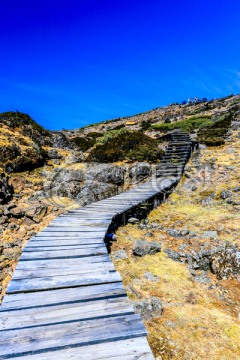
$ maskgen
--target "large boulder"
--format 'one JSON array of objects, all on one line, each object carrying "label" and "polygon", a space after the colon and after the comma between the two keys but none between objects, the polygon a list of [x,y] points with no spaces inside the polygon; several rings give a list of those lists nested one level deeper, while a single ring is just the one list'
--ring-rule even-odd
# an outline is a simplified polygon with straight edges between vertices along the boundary
[{"label": "large boulder", "polygon": [[94,202],[116,195],[118,192],[118,188],[116,185],[110,184],[91,181],[86,181],[82,187],[81,191],[78,194],[75,199],[79,205],[84,206],[93,202]]},{"label": "large boulder", "polygon": [[117,166],[109,164],[98,164],[94,165],[90,164],[92,165],[87,169],[86,175],[86,179],[98,181],[104,183],[110,183],[118,186],[123,184],[124,182],[124,177],[126,170],[123,166]]},{"label": "large boulder", "polygon": [[151,165],[145,162],[141,162],[133,165],[129,170],[129,174],[130,178],[131,178],[137,182],[145,179],[151,175],[152,173]]},{"label": "large boulder", "polygon": [[45,190],[51,193],[51,196],[59,196],[68,197],[74,199],[75,199],[82,189],[83,188],[84,178],[84,174],[82,170],[80,169],[62,168],[56,174],[53,178],[46,182],[46,183],[44,187]]},{"label": "large boulder", "polygon": [[72,142],[70,142],[62,132],[52,132],[52,138],[53,144],[51,145],[55,148],[66,149],[72,149],[76,148],[76,145]]}]

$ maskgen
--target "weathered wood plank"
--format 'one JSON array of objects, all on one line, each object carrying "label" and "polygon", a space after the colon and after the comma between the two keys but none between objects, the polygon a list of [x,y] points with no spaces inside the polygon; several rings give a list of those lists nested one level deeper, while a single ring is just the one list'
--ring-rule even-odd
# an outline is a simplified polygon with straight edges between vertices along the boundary
[{"label": "weathered wood plank", "polygon": [[112,272],[100,273],[94,272],[96,273],[89,273],[84,276],[83,275],[75,274],[47,277],[40,278],[22,279],[16,280],[12,279],[7,289],[8,294],[14,293],[25,292],[39,291],[63,288],[67,288],[77,286],[86,286],[100,284],[105,283],[118,282],[122,280],[118,272]]},{"label": "weathered wood plank", "polygon": [[48,246],[44,246],[38,245],[40,246],[34,247],[28,246],[23,249],[23,253],[27,252],[31,252],[48,251],[66,251],[64,250],[75,252],[75,250],[88,249],[92,249],[90,248],[96,249],[103,246],[104,244],[102,240],[102,243],[97,243],[99,244],[94,243],[69,245]]},{"label": "weathered wood plank", "polygon": [[20,258],[19,263],[18,261],[17,269],[23,269],[44,268],[58,268],[59,266],[64,268],[67,267],[76,266],[80,266],[84,264],[88,265],[89,264],[107,263],[111,262],[110,258],[108,254],[103,255],[85,257],[67,258],[57,259],[57,261],[53,258],[35,260],[37,259],[31,259],[25,260]]},{"label": "weathered wood plank", "polygon": [[63,349],[64,347],[83,346],[116,340],[120,340],[135,337],[146,336],[146,331],[139,315],[127,315],[104,319],[97,319],[85,321],[79,321],[54,325],[34,327],[29,329],[12,330],[1,332],[0,343],[0,354],[4,360],[7,356],[14,356],[31,354],[42,351],[44,352],[55,349]]},{"label": "weathered wood plank", "polygon": [[26,252],[28,251],[23,252],[21,256],[20,261],[26,260],[41,259],[54,259],[72,258],[89,256],[93,256],[107,254],[107,250],[105,246],[106,245],[100,246],[102,245],[91,248],[92,247],[81,249],[77,249],[73,251],[71,250],[65,250],[47,251],[47,250],[40,252],[36,251]]},{"label": "weathered wood plank", "polygon": [[74,239],[68,238],[67,240],[63,239],[53,238],[55,239],[50,238],[47,240],[44,239],[40,240],[33,240],[29,241],[25,248],[33,248],[41,246],[42,247],[53,247],[57,246],[61,247],[65,247],[77,245],[85,246],[95,244],[103,244],[104,242],[103,238],[97,239],[88,239],[84,240],[80,239]]},{"label": "weathered wood plank", "polygon": [[108,271],[114,272],[116,271],[113,265],[111,267],[111,263],[107,263],[106,265],[104,264],[96,264],[88,264],[84,266],[78,267],[80,266],[60,267],[52,269],[46,268],[20,269],[16,269],[13,275],[12,279],[15,280],[26,279],[40,277],[44,277],[53,276],[57,277],[59,276],[66,275],[77,274],[82,277],[89,273],[105,273],[110,272]]},{"label": "weathered wood plank", "polygon": [[122,296],[126,297],[126,293],[121,281],[116,283],[104,284],[99,284],[91,286],[84,287],[80,287],[64,289],[50,290],[42,292],[23,293],[6,295],[0,308],[0,314],[6,311],[18,310],[32,308],[36,308],[47,307],[59,304],[78,302],[87,302],[89,301]]},{"label": "weathered wood plank", "polygon": [[31,356],[31,360],[96,360],[154,360],[154,358],[148,344],[147,340],[143,337],[104,343],[81,347],[69,348],[62,350],[53,351],[42,354],[37,354],[23,357],[20,359],[29,360]]},{"label": "weathered wood plank", "polygon": [[119,315],[134,314],[133,308],[127,298],[119,297],[118,298],[104,299],[82,303],[77,302],[38,308],[32,308],[24,310],[15,310],[2,313],[0,317],[0,337],[3,330],[14,330],[29,327],[33,327],[43,325],[49,325],[58,323],[88,320],[101,317],[103,318],[119,316]]}]

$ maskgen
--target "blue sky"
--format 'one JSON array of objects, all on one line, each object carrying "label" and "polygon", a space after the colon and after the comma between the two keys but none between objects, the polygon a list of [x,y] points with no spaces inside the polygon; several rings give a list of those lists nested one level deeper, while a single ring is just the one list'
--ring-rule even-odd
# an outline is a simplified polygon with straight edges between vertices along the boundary
[{"label": "blue sky", "polygon": [[37,121],[48,129],[75,128],[94,122],[137,113],[195,96],[212,98],[225,96],[232,92],[239,93],[240,79],[240,28],[239,24],[240,8],[240,0],[224,1],[208,1],[112,0],[35,0],[9,0],[1,3],[0,42],[1,47],[0,66],[0,111],[17,110],[28,113]]}]

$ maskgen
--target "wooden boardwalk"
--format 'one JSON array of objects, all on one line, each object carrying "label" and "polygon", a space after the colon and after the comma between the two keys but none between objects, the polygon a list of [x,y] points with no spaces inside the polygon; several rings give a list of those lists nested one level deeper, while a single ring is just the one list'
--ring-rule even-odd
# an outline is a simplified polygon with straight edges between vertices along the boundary
[{"label": "wooden boardwalk", "polygon": [[146,338],[147,333],[140,316],[135,313],[123,287],[121,278],[111,261],[105,242],[106,235],[114,224],[124,224],[130,216],[147,211],[158,205],[178,182],[191,153],[193,145],[188,136],[177,131],[172,137],[156,176],[150,181],[119,195],[86,206],[78,210],[71,211],[56,218],[51,224],[29,241],[22,253],[19,263],[7,290],[7,294],[0,308],[0,359],[8,359],[17,358],[29,360],[106,359],[141,359],[147,360],[154,359]]}]

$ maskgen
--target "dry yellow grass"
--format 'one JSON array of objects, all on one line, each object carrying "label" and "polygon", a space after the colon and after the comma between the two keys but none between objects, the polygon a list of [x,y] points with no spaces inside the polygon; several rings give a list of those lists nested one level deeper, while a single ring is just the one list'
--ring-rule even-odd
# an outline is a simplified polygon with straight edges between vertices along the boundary
[{"label": "dry yellow grass", "polygon": [[[112,248],[113,253],[119,249],[124,249],[128,255],[128,259],[122,260],[114,260],[116,268],[120,272],[129,297],[133,300],[155,296],[161,299],[163,306],[163,317],[150,320],[145,322],[149,334],[148,339],[156,359],[213,360],[236,360],[240,358],[240,289],[238,280],[219,280],[211,272],[206,273],[210,283],[200,283],[191,275],[187,265],[176,262],[168,258],[163,251],[166,247],[177,250],[179,246],[184,243],[193,249],[198,250],[207,240],[212,246],[229,239],[235,244],[240,245],[239,235],[240,229],[240,215],[239,206],[230,205],[219,197],[222,190],[230,190],[239,185],[239,174],[240,170],[239,157],[240,142],[235,133],[231,144],[216,148],[209,148],[203,151],[200,161],[210,163],[212,158],[216,158],[210,179],[193,192],[186,185],[188,178],[184,179],[173,194],[169,197],[168,201],[151,212],[149,216],[149,223],[156,223],[163,226],[163,230],[140,230],[137,225],[129,225],[117,231],[117,241]],[[162,246],[162,252],[155,255],[138,258],[132,256],[132,246],[136,239],[159,242]],[[190,240],[186,238],[177,239],[169,236],[166,230],[170,228],[180,229],[187,228],[197,234],[199,238]],[[199,237],[206,230],[216,230],[219,236],[216,242]],[[149,281],[143,276],[146,271],[158,276],[159,282]],[[204,206],[201,202],[214,192],[217,196]],[[233,193],[235,201],[239,200],[239,192]],[[234,166],[234,171],[229,170],[226,166]],[[230,150],[234,147],[234,155]]]}]

